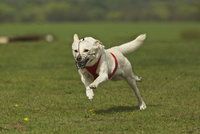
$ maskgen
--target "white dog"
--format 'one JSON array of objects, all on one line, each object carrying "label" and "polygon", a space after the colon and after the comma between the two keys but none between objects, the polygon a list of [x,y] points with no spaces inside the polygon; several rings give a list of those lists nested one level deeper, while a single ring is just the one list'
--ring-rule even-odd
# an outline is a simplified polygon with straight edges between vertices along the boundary
[{"label": "white dog", "polygon": [[91,37],[86,37],[82,39],[79,40],[79,38],[77,34],[74,35],[74,40],[72,46],[73,55],[75,59],[79,74],[80,74],[81,78],[82,81],[86,88],[86,94],[89,99],[92,100],[94,96],[94,94],[93,90],[97,88],[99,84],[107,80],[115,80],[122,79],[126,80],[133,90],[138,100],[139,109],[143,111],[146,107],[146,105],[142,98],[140,94],[140,92],[136,84],[136,81],[140,81],[141,79],[133,73],[131,64],[128,60],[124,55],[132,52],[135,51],[138,47],[142,45],[144,40],[145,40],[146,36],[147,35],[143,34],[139,36],[134,40],[130,42],[117,46],[108,49],[104,49],[104,47],[101,42]]}]

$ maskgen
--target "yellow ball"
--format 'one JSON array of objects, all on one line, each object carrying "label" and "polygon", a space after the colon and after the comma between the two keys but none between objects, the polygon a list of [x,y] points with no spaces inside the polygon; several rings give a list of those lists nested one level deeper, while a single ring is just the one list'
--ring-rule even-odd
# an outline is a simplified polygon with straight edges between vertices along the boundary
[{"label": "yellow ball", "polygon": [[30,118],[26,117],[25,116],[24,121],[29,121],[29,119]]},{"label": "yellow ball", "polygon": [[17,107],[20,105],[16,104],[13,106]]}]

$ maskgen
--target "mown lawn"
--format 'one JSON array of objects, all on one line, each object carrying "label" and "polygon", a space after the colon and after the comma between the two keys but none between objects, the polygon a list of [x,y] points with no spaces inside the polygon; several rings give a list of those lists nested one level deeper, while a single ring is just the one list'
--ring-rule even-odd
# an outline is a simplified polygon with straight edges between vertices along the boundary
[{"label": "mown lawn", "polygon": [[[55,24],[0,24],[0,35],[18,35],[38,33],[53,33],[58,39],[52,43],[41,42],[29,43],[14,43],[7,45],[0,45],[0,133],[13,134],[17,133],[38,134],[84,134],[94,134],[98,133],[103,134],[164,134],[183,133],[196,134],[200,133],[200,36],[187,40],[181,37],[181,32],[189,30],[200,31],[200,25],[197,23],[105,23],[77,23]],[[91,103],[85,95],[85,90],[78,75],[71,53],[72,35],[77,32],[81,37],[88,36],[93,36],[100,39],[107,48],[124,42],[129,41],[141,33],[147,33],[147,39],[145,44],[136,52],[127,56],[134,65],[134,69],[137,74],[143,77],[143,82],[138,84],[147,105],[146,111],[140,111],[135,107],[136,103],[136,99],[132,91],[125,82],[121,81],[117,82],[107,82],[100,86],[95,92],[95,98]]]}]

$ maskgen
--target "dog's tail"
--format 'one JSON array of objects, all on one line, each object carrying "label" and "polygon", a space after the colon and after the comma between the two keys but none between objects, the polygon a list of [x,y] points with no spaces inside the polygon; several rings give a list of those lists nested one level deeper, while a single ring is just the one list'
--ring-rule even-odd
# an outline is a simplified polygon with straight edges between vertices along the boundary
[{"label": "dog's tail", "polygon": [[133,52],[140,47],[143,43],[143,42],[146,38],[146,34],[142,34],[140,35],[134,40],[127,43],[123,44],[119,46],[114,47],[115,49],[119,49],[117,50],[124,54],[127,54]]}]

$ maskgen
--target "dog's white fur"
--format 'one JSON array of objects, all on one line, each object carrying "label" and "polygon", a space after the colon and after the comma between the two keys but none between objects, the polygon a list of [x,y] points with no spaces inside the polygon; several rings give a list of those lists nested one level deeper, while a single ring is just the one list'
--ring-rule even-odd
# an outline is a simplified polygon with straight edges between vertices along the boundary
[{"label": "dog's white fur", "polygon": [[131,64],[128,60],[124,55],[130,53],[134,51],[142,45],[146,37],[146,33],[139,36],[134,40],[124,44],[107,49],[104,49],[104,47],[101,42],[91,37],[86,37],[80,40],[77,34],[74,35],[74,40],[72,46],[72,52],[75,59],[76,61],[77,57],[80,57],[84,60],[85,58],[89,58],[89,60],[86,65],[87,66],[91,66],[95,64],[99,59],[100,57],[100,61],[98,66],[96,72],[99,76],[94,80],[93,81],[93,77],[85,68],[79,69],[78,70],[78,71],[81,77],[81,79],[86,88],[86,94],[89,99],[92,100],[94,96],[94,94],[93,90],[97,88],[99,84],[107,80],[108,80],[108,74],[112,73],[115,67],[115,62],[111,54],[112,53],[114,54],[117,59],[118,63],[118,65],[117,69],[115,73],[111,79],[114,80],[123,79],[127,81],[127,82],[133,90],[138,100],[139,109],[142,110],[146,109],[146,105],[142,98],[140,94],[140,92],[136,84],[136,81],[140,81],[141,79],[133,73]]}]

